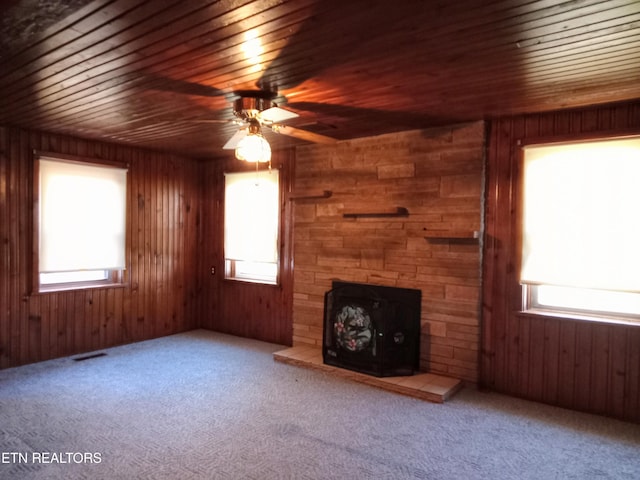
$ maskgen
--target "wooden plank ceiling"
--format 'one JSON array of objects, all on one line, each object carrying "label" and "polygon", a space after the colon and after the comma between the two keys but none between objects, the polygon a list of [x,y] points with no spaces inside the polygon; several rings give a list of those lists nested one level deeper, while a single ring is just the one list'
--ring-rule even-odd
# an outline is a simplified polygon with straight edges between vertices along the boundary
[{"label": "wooden plank ceiling", "polygon": [[[230,121],[235,90],[262,89],[278,92],[277,103],[302,115],[288,125],[342,139],[492,117],[640,98],[640,0],[588,0],[560,2],[556,0],[366,0],[93,0],[11,0],[0,6],[0,123],[172,151],[199,158],[232,155],[221,148],[238,127]],[[266,136],[275,148],[301,143],[299,139],[267,132]]]}]

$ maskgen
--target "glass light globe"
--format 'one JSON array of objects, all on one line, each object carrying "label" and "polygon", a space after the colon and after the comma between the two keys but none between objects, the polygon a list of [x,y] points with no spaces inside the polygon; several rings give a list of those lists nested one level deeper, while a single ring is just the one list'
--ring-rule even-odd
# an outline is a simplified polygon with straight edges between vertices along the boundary
[{"label": "glass light globe", "polygon": [[238,144],[235,150],[235,155],[237,159],[253,163],[258,162],[264,163],[270,161],[271,157],[271,149],[269,144],[263,136],[259,134],[249,134],[242,139]]}]

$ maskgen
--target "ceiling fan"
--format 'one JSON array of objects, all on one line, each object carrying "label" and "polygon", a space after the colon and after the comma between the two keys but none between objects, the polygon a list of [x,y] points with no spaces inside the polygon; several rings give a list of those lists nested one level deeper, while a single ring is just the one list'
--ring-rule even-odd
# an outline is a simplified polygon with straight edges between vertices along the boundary
[{"label": "ceiling fan", "polygon": [[334,144],[337,140],[333,138],[284,124],[282,123],[300,117],[297,113],[277,106],[274,100],[277,96],[275,92],[264,90],[239,90],[232,93],[237,97],[233,103],[234,122],[240,125],[239,130],[224,144],[223,149],[236,149],[239,143],[248,135],[259,135],[263,127],[270,128],[273,132],[290,136],[314,143]]}]

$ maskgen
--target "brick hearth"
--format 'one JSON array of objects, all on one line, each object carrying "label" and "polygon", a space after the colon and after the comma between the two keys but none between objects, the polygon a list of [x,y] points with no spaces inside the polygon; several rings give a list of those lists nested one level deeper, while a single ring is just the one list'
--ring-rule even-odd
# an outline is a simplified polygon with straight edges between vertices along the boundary
[{"label": "brick hearth", "polygon": [[384,377],[375,377],[348,370],[327,365],[323,363],[322,352],[319,347],[309,346],[294,346],[274,353],[274,360],[292,365],[316,369],[338,375],[344,378],[427,401],[438,403],[442,403],[455,394],[464,385],[461,380],[430,373],[422,373],[410,376]]}]

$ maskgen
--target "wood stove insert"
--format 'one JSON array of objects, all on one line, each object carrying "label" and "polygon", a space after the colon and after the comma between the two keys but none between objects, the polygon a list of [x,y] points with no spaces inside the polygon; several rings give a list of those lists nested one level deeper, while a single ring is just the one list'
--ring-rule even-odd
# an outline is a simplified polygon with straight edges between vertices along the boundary
[{"label": "wood stove insert", "polygon": [[380,377],[412,375],[419,370],[419,351],[421,294],[421,290],[337,281],[333,281],[331,290],[325,293],[323,340],[323,360],[326,364]]}]

